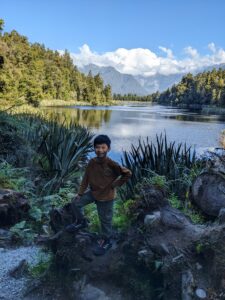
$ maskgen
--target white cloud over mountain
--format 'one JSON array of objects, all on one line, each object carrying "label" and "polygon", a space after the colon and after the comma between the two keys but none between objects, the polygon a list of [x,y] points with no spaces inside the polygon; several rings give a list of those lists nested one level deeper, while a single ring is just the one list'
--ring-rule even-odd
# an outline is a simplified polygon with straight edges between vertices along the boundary
[{"label": "white cloud over mountain", "polygon": [[95,64],[99,66],[111,66],[120,72],[126,74],[151,76],[158,73],[161,74],[166,75],[191,72],[197,69],[218,64],[225,63],[225,50],[217,47],[214,43],[210,43],[208,46],[209,53],[202,55],[194,48],[190,46],[184,48],[184,52],[185,56],[181,59],[176,58],[171,49],[161,46],[159,48],[166,56],[162,54],[162,56],[158,55],[149,49],[137,48],[131,49],[119,48],[114,51],[101,54],[91,50],[89,46],[86,44],[79,48],[79,53],[70,53],[75,65],[81,67],[88,64]]}]

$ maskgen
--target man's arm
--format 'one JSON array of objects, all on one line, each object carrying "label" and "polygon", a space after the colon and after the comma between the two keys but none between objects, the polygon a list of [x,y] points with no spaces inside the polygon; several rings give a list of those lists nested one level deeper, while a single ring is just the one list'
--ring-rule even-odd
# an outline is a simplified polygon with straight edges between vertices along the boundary
[{"label": "man's arm", "polygon": [[115,180],[112,184],[111,186],[114,188],[115,187],[119,187],[123,185],[123,184],[127,182],[132,175],[132,172],[128,169],[127,168],[120,165],[117,162],[113,161],[112,162],[112,167],[113,169],[120,177]]}]

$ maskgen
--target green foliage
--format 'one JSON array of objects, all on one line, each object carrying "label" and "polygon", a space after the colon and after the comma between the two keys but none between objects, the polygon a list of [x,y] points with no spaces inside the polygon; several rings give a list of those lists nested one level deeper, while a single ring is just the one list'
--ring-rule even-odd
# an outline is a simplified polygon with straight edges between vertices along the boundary
[{"label": "green foliage", "polygon": [[69,203],[74,199],[75,193],[73,193],[74,187],[69,186],[65,186],[65,187],[60,188],[58,192],[57,193],[45,196],[37,196],[32,198],[30,202],[31,206],[31,208],[29,211],[29,215],[31,219],[29,224],[34,232],[39,232],[44,230],[44,232],[48,231],[48,225],[47,228],[42,224],[48,224],[50,220],[49,219],[49,213],[52,208],[60,208]]},{"label": "green foliage", "polygon": [[[149,95],[143,96],[127,93],[129,94],[123,94],[123,95],[118,93],[114,93],[113,95],[113,99],[115,100],[130,101],[134,101],[149,102],[153,102],[155,99],[155,93]],[[158,93],[157,94],[158,96]]]},{"label": "green foliage", "polygon": [[0,18],[0,66],[1,70],[0,77],[0,100],[4,101],[8,104],[17,101],[28,103],[38,107],[42,99],[57,99],[83,101],[89,102],[94,101],[97,103],[111,100],[111,90],[110,86],[104,86],[103,81],[99,75],[93,76],[90,74],[87,76],[80,72],[74,64],[67,50],[62,54],[57,51],[50,50],[42,44],[36,43],[30,43],[26,37],[21,35],[15,30],[1,34],[5,22]]},{"label": "green foliage", "polygon": [[[130,212],[132,208],[135,203],[135,201],[131,199],[126,200],[128,201],[117,200],[115,201],[114,206],[113,223],[113,227],[117,229],[118,230],[126,230],[130,225],[136,216]],[[98,216],[97,209],[95,204],[90,204],[84,207],[84,211],[86,216],[90,222],[90,223],[89,227],[91,231],[99,232],[100,230],[100,224]]]},{"label": "green foliage", "polygon": [[202,253],[204,248],[204,245],[201,243],[197,243],[195,248],[197,253],[198,254]]},{"label": "green foliage", "polygon": [[[18,130],[20,127],[20,123],[12,116],[6,112],[2,111],[0,111],[0,160],[6,160],[10,163],[16,166],[24,166],[26,161],[29,156],[29,148],[30,147],[26,148],[26,142],[19,133]],[[26,154],[25,156],[25,149],[27,153]]]},{"label": "green foliage", "polygon": [[61,187],[57,193],[56,194],[48,195],[50,196],[45,196],[42,198],[44,202],[49,203],[50,206],[54,207],[58,207],[58,208],[62,207],[68,203],[70,203],[75,196],[75,195],[76,194],[71,191],[75,189],[72,187],[64,186],[66,187]]},{"label": "green foliage", "polygon": [[202,224],[206,222],[204,221],[206,221],[204,217],[199,210],[198,212],[196,208],[194,208],[190,203],[188,208],[184,208],[183,207],[182,212],[185,214],[190,217],[191,221],[196,224]]},{"label": "green foliage", "polygon": [[190,104],[198,106],[205,105],[225,106],[225,70],[221,68],[217,70],[215,68],[211,71],[207,71],[198,74],[194,76],[190,73],[184,76],[179,83],[169,88],[164,92],[159,95],[153,100],[161,104],[178,105],[182,106],[183,105],[189,106]]},{"label": "green foliage", "polygon": [[93,203],[86,206],[85,206],[84,210],[85,214],[90,222],[90,223],[89,227],[91,231],[98,232],[100,231],[100,224],[97,211],[96,205]]},{"label": "green foliage", "polygon": [[220,138],[220,144],[225,150],[225,130],[222,130]]},{"label": "green foliage", "polygon": [[54,257],[52,253],[48,252],[39,251],[38,256],[38,260],[36,264],[34,265],[30,265],[28,269],[29,274],[34,278],[39,278],[44,275],[45,275],[51,266],[53,262]]},{"label": "green foliage", "polygon": [[4,20],[2,19],[0,19],[0,36],[2,31],[3,31],[4,25]]},{"label": "green foliage", "polygon": [[0,188],[11,189],[12,189],[16,191],[22,192],[28,195],[34,188],[32,183],[27,177],[28,169],[26,168],[16,168],[14,167],[6,161],[2,160],[0,163]]},{"label": "green foliage", "polygon": [[170,204],[173,208],[180,209],[182,208],[182,204],[180,200],[179,201],[178,196],[173,193],[168,197],[168,200]]},{"label": "green foliage", "polygon": [[153,177],[157,174],[159,176],[165,176],[163,177],[157,177],[153,179],[159,181],[157,182],[163,181],[159,184],[164,184],[166,179],[166,181],[176,180],[180,178],[183,173],[187,172],[191,169],[194,164],[196,160],[195,153],[191,148],[182,143],[175,145],[175,142],[168,143],[167,140],[166,133],[163,138],[162,133],[160,136],[156,135],[156,143],[150,142],[147,137],[146,141],[139,139],[137,146],[131,145],[131,150],[123,152],[122,164],[132,171],[132,176],[130,180],[126,183],[126,189],[121,189],[119,192],[122,199],[126,198],[130,198],[135,192],[135,187],[137,183],[141,182],[143,178],[149,178]]},{"label": "green foliage", "polygon": [[198,224],[203,224],[205,221],[205,219],[201,212],[196,209],[198,208],[193,207],[193,205],[188,201],[187,203],[183,203],[178,197],[178,196],[173,193],[169,196],[169,198],[168,199],[171,206],[177,209],[180,209],[184,214],[190,218],[193,223]]},{"label": "green foliage", "polygon": [[114,213],[113,218],[113,225],[116,229],[121,230],[126,230],[130,226],[134,219],[135,219],[136,215],[131,212],[132,207],[135,205],[135,201],[131,199],[125,200],[127,201],[119,200],[115,201]]},{"label": "green foliage", "polygon": [[143,177],[140,182],[136,184],[135,189],[136,192],[140,190],[140,188],[144,185],[153,185],[159,188],[167,190],[168,188],[168,183],[166,178],[163,174],[162,176],[150,170],[149,169],[149,173],[151,177]]},{"label": "green foliage", "polygon": [[72,181],[75,185],[80,175],[80,169],[84,166],[88,154],[92,149],[92,145],[91,140],[93,136],[86,128],[76,124],[71,121],[67,122],[66,116],[61,125],[59,117],[58,115],[50,120],[44,120],[35,116],[28,116],[26,117],[30,125],[23,130],[23,134],[26,139],[30,141],[38,155],[36,157],[42,170],[45,181],[41,191],[41,195],[46,195],[55,194],[59,189],[59,188],[64,186],[68,180]]},{"label": "green foliage", "polygon": [[30,225],[30,224],[26,223],[28,222],[24,220],[16,224],[10,228],[10,231],[13,235],[14,242],[15,241],[19,243],[23,242],[25,244],[31,244],[36,236],[38,235],[34,233]]},{"label": "green foliage", "polygon": [[30,217],[34,219],[35,221],[40,222],[42,219],[42,213],[41,209],[35,206],[31,206],[33,207],[29,210],[29,213]]},{"label": "green foliage", "polygon": [[212,71],[206,71],[198,74],[194,76],[190,73],[185,75],[178,84],[176,84],[161,93],[157,92],[144,96],[139,96],[135,94],[125,94],[127,95],[115,94],[113,95],[113,99],[118,100],[140,101],[155,102],[162,104],[187,107],[190,106],[198,108],[204,105],[223,107],[225,106],[225,70],[221,68],[217,69],[213,69]]},{"label": "green foliage", "polygon": [[163,266],[163,262],[161,261],[156,260],[154,261],[155,267],[156,271],[157,270],[161,268]]}]

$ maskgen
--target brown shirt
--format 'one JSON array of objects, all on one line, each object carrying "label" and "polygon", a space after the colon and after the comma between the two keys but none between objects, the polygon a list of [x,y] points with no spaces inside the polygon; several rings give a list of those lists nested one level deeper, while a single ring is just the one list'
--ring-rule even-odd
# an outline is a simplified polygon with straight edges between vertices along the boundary
[{"label": "brown shirt", "polygon": [[92,194],[96,200],[111,200],[115,198],[116,194],[115,186],[116,188],[122,185],[130,178],[132,174],[130,170],[120,165],[116,162],[106,156],[107,157],[101,158],[95,157],[90,160],[86,168],[78,193],[80,196],[84,193],[89,185]]}]

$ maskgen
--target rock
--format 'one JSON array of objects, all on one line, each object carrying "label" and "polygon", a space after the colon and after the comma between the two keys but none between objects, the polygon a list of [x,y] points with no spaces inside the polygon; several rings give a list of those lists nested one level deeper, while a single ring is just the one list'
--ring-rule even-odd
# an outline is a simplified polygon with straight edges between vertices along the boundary
[{"label": "rock", "polygon": [[105,292],[104,292],[100,289],[90,284],[87,284],[83,289],[80,296],[80,300],[109,300],[111,299],[107,296],[106,296]]},{"label": "rock", "polygon": [[225,223],[225,208],[221,208],[219,212],[218,219],[219,217],[219,223],[221,224]]},{"label": "rock", "polygon": [[140,192],[143,199],[141,207],[148,210],[149,211],[159,210],[160,208],[165,206],[169,204],[168,200],[166,198],[166,192],[161,188],[157,187],[153,185],[148,184],[142,188],[141,192]]},{"label": "rock", "polygon": [[210,172],[217,173],[225,174],[225,149],[221,148],[213,148],[209,151],[205,152],[205,154],[201,156],[203,160],[206,160],[206,167]]},{"label": "rock", "polygon": [[193,299],[192,295],[193,297],[194,280],[192,272],[190,270],[186,270],[188,271],[183,272],[182,277],[182,300],[191,300]]},{"label": "rock", "polygon": [[86,276],[82,276],[84,277],[78,281],[74,282],[73,287],[75,294],[75,298],[81,300],[110,300],[109,297],[106,296],[105,292],[89,283],[87,283],[87,278]]},{"label": "rock", "polygon": [[2,229],[0,229],[0,247],[4,247],[8,246],[11,242],[12,237],[12,233],[8,230]]},{"label": "rock", "polygon": [[148,250],[144,249],[142,251],[141,249],[138,253],[138,256],[142,258],[146,256],[148,252]]},{"label": "rock", "polygon": [[200,270],[204,267],[202,265],[197,262],[196,265],[196,269],[199,270]]},{"label": "rock", "polygon": [[26,217],[29,209],[30,209],[30,204],[29,206],[28,201],[25,196],[21,193],[8,189],[0,189],[0,226],[11,226],[17,223]]},{"label": "rock", "polygon": [[149,214],[145,216],[144,221],[144,223],[146,226],[147,227],[157,226],[159,223],[161,218],[161,214],[158,210],[157,212],[152,213],[154,214]]},{"label": "rock", "polygon": [[162,243],[158,244],[150,245],[151,250],[155,253],[159,255],[164,256],[169,254],[169,250],[166,244],[165,243]]},{"label": "rock", "polygon": [[154,258],[154,253],[149,249],[145,249],[138,251],[138,256],[140,260],[144,260],[145,262],[150,261]]},{"label": "rock", "polygon": [[183,229],[187,223],[187,221],[183,214],[182,215],[179,211],[172,209],[174,208],[169,207],[165,209],[164,208],[161,214],[161,220],[163,225],[169,228],[179,229]]},{"label": "rock", "polygon": [[200,299],[206,299],[207,295],[205,291],[203,289],[199,288],[197,288],[195,292],[196,296]]},{"label": "rock", "polygon": [[0,239],[10,239],[11,238],[11,234],[9,230],[3,229],[0,228]]},{"label": "rock", "polygon": [[19,278],[23,276],[25,272],[26,273],[28,269],[28,264],[26,260],[27,259],[24,259],[20,261],[18,265],[9,271],[9,275],[15,278]]},{"label": "rock", "polygon": [[[118,244],[116,249],[111,249],[104,256],[96,257],[92,255],[92,247],[96,245],[96,237],[85,231],[79,231],[73,234],[68,233],[61,228],[67,223],[69,212],[67,207],[60,211],[54,211],[52,220],[56,228],[60,228],[60,233],[51,238],[49,238],[52,250],[56,255],[56,259],[58,267],[67,268],[78,276],[86,275],[90,281],[88,283],[94,285],[88,285],[86,281],[81,288],[77,284],[75,297],[80,295],[83,297],[79,299],[106,299],[110,297],[110,293],[97,283],[100,281],[106,282],[108,278],[118,278],[120,284],[127,285],[127,282],[135,282],[139,279],[143,280],[148,280],[152,277],[157,283],[157,288],[162,288],[165,292],[165,299],[171,299],[194,300],[205,295],[201,292],[196,292],[196,287],[202,287],[203,283],[205,284],[204,289],[208,292],[209,288],[217,289],[219,283],[223,275],[225,263],[223,257],[225,246],[224,236],[225,228],[225,224],[220,225],[216,222],[204,225],[194,224],[180,211],[167,205],[165,205],[159,209],[146,209],[146,199],[141,199],[138,204],[144,211],[143,218],[130,227]],[[149,299],[156,299],[155,295],[149,295]],[[218,249],[211,256],[211,249]],[[148,226],[151,230],[145,230]],[[119,299],[117,297],[109,299]],[[157,271],[153,268],[154,264]]]},{"label": "rock", "polygon": [[206,172],[199,175],[195,180],[192,186],[192,190],[193,200],[202,211],[206,214],[210,216],[218,216],[221,209],[225,207],[225,179],[223,175],[219,173],[212,173]]}]

